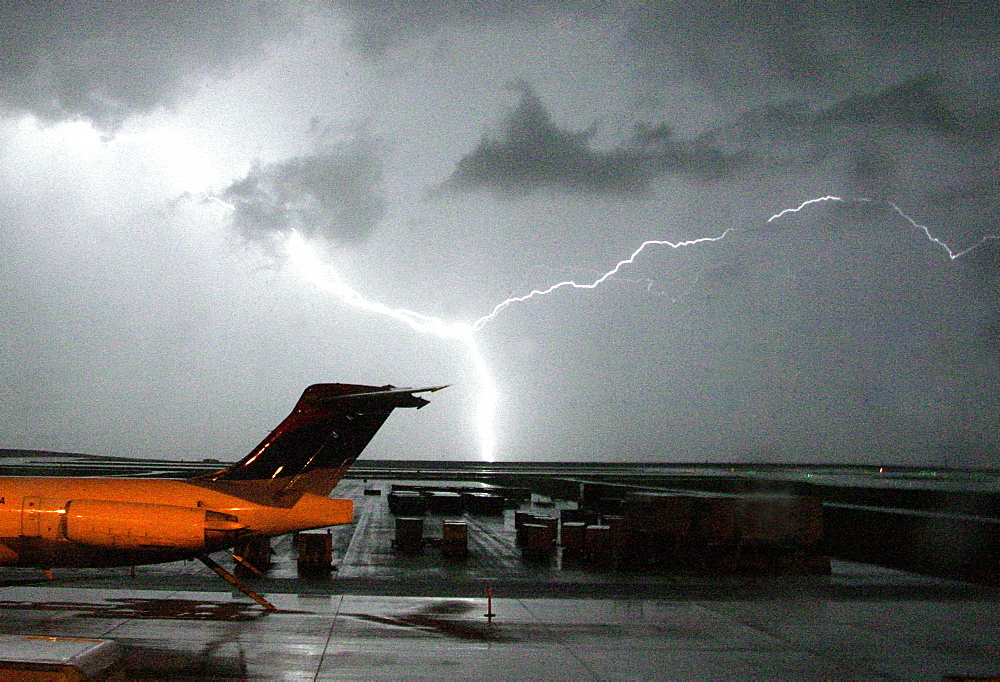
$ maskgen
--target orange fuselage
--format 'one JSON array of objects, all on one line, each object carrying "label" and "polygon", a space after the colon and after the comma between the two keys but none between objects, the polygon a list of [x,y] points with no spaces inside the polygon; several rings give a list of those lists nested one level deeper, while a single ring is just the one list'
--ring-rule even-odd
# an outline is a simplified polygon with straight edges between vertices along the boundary
[{"label": "orange fuselage", "polygon": [[260,504],[183,480],[161,479],[24,477],[0,477],[0,565],[41,567],[137,565],[188,558],[230,546],[247,536],[270,536],[352,522],[353,502],[304,492],[291,506],[283,507]]}]

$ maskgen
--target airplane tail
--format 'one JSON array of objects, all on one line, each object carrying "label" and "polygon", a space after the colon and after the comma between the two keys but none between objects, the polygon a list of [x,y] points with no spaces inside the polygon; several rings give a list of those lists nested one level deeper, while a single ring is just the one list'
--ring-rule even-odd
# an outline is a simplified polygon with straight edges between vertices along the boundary
[{"label": "airplane tail", "polygon": [[315,384],[306,388],[291,413],[257,446],[242,460],[220,471],[191,479],[191,483],[263,504],[291,507],[304,492],[325,496],[330,493],[396,407],[423,407],[428,401],[415,394],[440,390],[443,386],[416,389],[345,384]]}]

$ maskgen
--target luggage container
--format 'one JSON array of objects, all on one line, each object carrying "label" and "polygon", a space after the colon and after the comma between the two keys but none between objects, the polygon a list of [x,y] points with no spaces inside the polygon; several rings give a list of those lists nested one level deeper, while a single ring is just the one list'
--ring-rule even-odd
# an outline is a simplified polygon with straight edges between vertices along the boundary
[{"label": "luggage container", "polygon": [[597,512],[580,509],[564,509],[560,511],[560,521],[564,523],[567,522],[581,522],[587,525],[597,525],[599,521],[599,515]]},{"label": "luggage container", "polygon": [[392,514],[398,516],[421,516],[426,513],[427,507],[427,503],[423,496],[419,492],[413,491],[404,491],[394,491],[387,496],[388,498],[389,509]]},{"label": "luggage container", "polygon": [[465,558],[468,554],[468,530],[466,522],[462,521],[444,521],[442,525],[442,555],[449,558]]},{"label": "luggage container", "polygon": [[[546,529],[545,534],[548,543],[551,545],[555,543],[558,533],[558,520],[553,517],[546,517],[530,514],[521,518],[521,525],[517,528],[516,537],[516,544],[523,547],[525,542],[526,535],[525,526],[530,525],[541,526]],[[538,531],[530,531],[535,534]],[[515,519],[515,524],[517,523],[517,519]]]},{"label": "luggage container", "polygon": [[503,515],[505,500],[503,496],[489,493],[484,493],[476,492],[464,494],[466,510],[471,514],[489,516],[499,516]]},{"label": "luggage container", "polygon": [[406,553],[415,553],[421,550],[424,542],[423,537],[423,517],[403,517],[401,516],[396,518],[395,525],[395,539],[394,544],[396,551]]},{"label": "luggage container", "polygon": [[584,546],[586,523],[585,522],[564,522],[561,524],[560,537],[560,544],[563,549],[564,556],[568,556],[572,558],[581,558],[584,553]]},{"label": "luggage container", "polygon": [[611,537],[612,530],[610,526],[602,525],[588,525],[585,530],[584,552],[587,560],[601,567],[608,567],[614,564],[616,557]]},{"label": "luggage container", "polygon": [[332,536],[328,530],[324,532],[302,532],[298,534],[298,552],[297,567],[300,576],[314,576],[330,573],[332,561]]},{"label": "luggage container", "polygon": [[536,515],[533,521],[533,523],[545,526],[550,530],[552,540],[555,541],[558,531],[558,520],[556,517],[542,516]]},{"label": "luggage container", "polygon": [[515,528],[518,528],[525,523],[533,521],[536,517],[536,515],[530,512],[518,510],[519,511],[515,511],[514,520]]},{"label": "luggage container", "polygon": [[607,526],[610,530],[609,538],[615,558],[619,558],[622,554],[623,549],[626,543],[626,538],[630,531],[630,526],[629,519],[625,516],[614,514],[606,514],[601,516],[601,525]]},{"label": "luggage container", "polygon": [[[255,537],[240,541],[235,545],[232,554],[244,561],[237,560],[235,569],[238,577],[242,577],[263,573],[270,569],[271,565],[272,549],[269,537]],[[246,566],[243,562],[248,563],[250,567]]]},{"label": "luggage container", "polygon": [[436,515],[461,515],[464,511],[464,505],[461,493],[450,491],[430,491],[427,496],[427,508],[430,513]]},{"label": "luggage container", "polygon": [[515,521],[515,544],[518,546],[523,546],[525,534],[524,526],[530,524],[539,525],[540,517],[527,512],[519,511],[515,513],[514,523]]},{"label": "luggage container", "polygon": [[525,560],[534,561],[540,561],[547,560],[553,545],[554,536],[549,526],[536,523],[524,523],[520,530],[522,555]]}]

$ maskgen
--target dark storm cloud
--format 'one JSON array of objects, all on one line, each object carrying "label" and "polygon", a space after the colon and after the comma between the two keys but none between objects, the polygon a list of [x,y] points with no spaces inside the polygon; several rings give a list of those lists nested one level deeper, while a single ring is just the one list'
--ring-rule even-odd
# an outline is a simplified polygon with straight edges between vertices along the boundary
[{"label": "dark storm cloud", "polygon": [[921,74],[873,93],[851,97],[819,109],[801,100],[752,108],[692,139],[677,140],[669,123],[639,124],[628,144],[606,151],[591,148],[592,131],[575,132],[559,128],[534,90],[521,81],[510,86],[522,94],[518,106],[503,119],[498,135],[484,138],[472,152],[461,159],[441,190],[460,192],[488,189],[513,198],[540,189],[598,195],[633,196],[649,193],[652,179],[670,174],[701,182],[733,178],[746,171],[778,170],[815,165],[846,145],[853,149],[847,175],[854,188],[868,196],[882,196],[890,190],[897,162],[880,144],[878,136],[891,132],[920,132],[973,145],[989,143],[1000,136],[1000,109],[975,103],[965,96],[961,82],[937,73]]},{"label": "dark storm cloud", "polygon": [[363,51],[377,56],[403,41],[432,33],[445,25],[461,27],[513,21],[530,24],[549,20],[554,13],[571,13],[577,17],[600,16],[617,4],[598,0],[587,0],[573,3],[569,8],[563,0],[440,0],[436,1],[404,0],[346,0],[335,3],[346,10],[353,19],[357,44]]},{"label": "dark storm cloud", "polygon": [[169,106],[194,77],[229,71],[239,60],[257,53],[265,41],[291,26],[280,5],[246,0],[174,0],[170,2],[94,2],[89,0],[0,2],[0,110],[30,113],[47,122],[83,118],[111,131],[129,116],[149,112],[162,105]]},{"label": "dark storm cloud", "polygon": [[[791,101],[780,104],[771,104],[741,112],[730,121],[717,126],[699,137],[705,144],[742,157],[748,169],[779,171],[785,169],[815,165],[846,149],[850,158],[846,170],[849,187],[858,195],[881,197],[891,193],[898,171],[899,163],[886,140],[888,135],[911,134],[930,136],[968,151],[989,149],[1000,136],[1000,110],[993,103],[972,100],[960,79],[935,73],[916,75],[897,84],[867,94],[849,97],[824,107],[814,107],[804,101]],[[966,194],[982,197],[982,187],[972,185]]]},{"label": "dark storm cloud", "polygon": [[593,149],[589,143],[594,131],[572,132],[557,126],[539,98],[527,83],[517,82],[509,86],[521,94],[519,105],[502,121],[500,132],[494,138],[484,137],[476,148],[458,162],[456,169],[440,189],[446,191],[459,192],[489,189],[506,196],[520,196],[539,189],[616,196],[648,194],[650,181],[659,175],[672,174],[703,181],[718,179],[731,174],[742,165],[740,155],[728,155],[700,141],[678,141],[667,127],[638,127],[629,145],[607,151]]},{"label": "dark storm cloud", "polygon": [[751,88],[776,79],[813,83],[826,80],[843,66],[842,54],[823,46],[820,11],[811,11],[795,0],[780,0],[768,2],[710,3],[643,3],[631,18],[627,45],[643,75],[652,80],[668,80],[676,78],[680,68],[715,87]]},{"label": "dark storm cloud", "polygon": [[[995,136],[1000,122],[996,108],[985,117],[971,102],[987,93],[988,100],[1000,97],[996,43],[1000,18],[1000,6],[994,0],[929,2],[922,0],[836,0],[819,4],[785,0],[709,3],[655,2],[634,3],[533,1],[528,3],[451,0],[441,2],[340,2],[355,20],[354,29],[363,47],[376,54],[396,44],[443,28],[513,22],[529,25],[564,17],[602,22],[615,29],[608,36],[621,36],[617,49],[650,82],[675,83],[689,77],[725,96],[750,95],[766,103],[801,97],[824,109],[833,101],[842,105],[828,110],[830,122],[871,122],[878,117],[889,126],[918,126],[944,134]],[[969,69],[981,71],[978,82],[954,77]]]},{"label": "dark storm cloud", "polygon": [[376,189],[382,178],[382,166],[372,142],[359,138],[342,146],[328,146],[313,154],[296,157],[285,161],[255,166],[246,177],[236,181],[220,193],[220,197],[235,206],[234,223],[247,239],[266,239],[269,235],[293,229],[341,243],[356,243],[364,240],[385,214],[386,202]]},{"label": "dark storm cloud", "polygon": [[[641,77],[653,86],[675,84],[689,78],[739,107],[758,100],[762,106],[743,111],[703,136],[723,151],[743,153],[750,168],[775,170],[810,166],[847,153],[847,188],[864,196],[884,197],[893,194],[899,174],[900,135],[937,138],[953,155],[980,160],[991,155],[1000,136],[1000,59],[995,48],[1000,26],[1000,5],[994,2],[929,2],[901,0],[838,1],[826,3],[801,3],[794,0],[708,4],[648,3],[633,11],[623,47]],[[994,206],[986,222],[997,220]]]},{"label": "dark storm cloud", "polygon": [[[803,3],[796,0],[770,0],[732,3],[642,3],[630,19],[627,48],[644,76],[654,81],[671,81],[686,72],[722,92],[755,92],[762,88],[784,85],[815,92],[844,87],[849,89],[878,76],[872,64],[903,54],[911,57],[895,61],[917,71],[933,68],[934,63],[953,62],[959,52],[975,50],[977,45],[988,49],[995,36],[999,15],[995,1],[926,2],[918,0],[842,0],[820,3]],[[946,42],[947,52],[937,52]]]},{"label": "dark storm cloud", "polygon": [[[532,25],[562,17],[608,22],[609,26],[625,28],[622,48],[639,72],[653,81],[672,81],[685,72],[719,89],[749,91],[781,83],[821,89],[849,85],[879,57],[913,48],[966,48],[994,40],[1000,13],[994,0],[929,2],[925,0],[837,0],[821,3],[803,3],[798,0],[756,0],[714,3],[652,2],[625,3],[596,0],[572,3],[551,0],[476,2],[468,0],[443,0],[439,2],[380,0],[368,2],[345,0],[336,3],[351,15],[358,45],[369,54],[382,54],[401,42],[433,33],[443,27],[480,26],[510,22]],[[955,55],[941,54],[945,62]]]},{"label": "dark storm cloud", "polygon": [[959,80],[940,73],[918,75],[876,93],[849,98],[825,111],[817,117],[817,123],[844,124],[869,124],[903,130],[920,129],[939,136],[987,141],[1000,137],[1000,108],[993,102],[989,105],[978,104],[966,95],[966,89]]},{"label": "dark storm cloud", "polygon": [[919,45],[949,43],[995,37],[1000,16],[1000,9],[994,0],[865,0],[855,4],[858,16],[870,24],[876,33],[887,42],[902,43],[915,43]]}]

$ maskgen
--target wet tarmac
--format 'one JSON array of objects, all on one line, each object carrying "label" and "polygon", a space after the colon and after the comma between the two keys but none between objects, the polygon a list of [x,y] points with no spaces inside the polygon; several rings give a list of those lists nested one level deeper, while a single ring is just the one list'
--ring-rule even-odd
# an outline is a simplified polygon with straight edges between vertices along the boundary
[{"label": "wet tarmac", "polygon": [[127,679],[713,679],[940,679],[946,676],[987,676],[997,673],[1000,648],[1000,605],[994,600],[824,600],[793,596],[715,601],[655,599],[493,599],[493,619],[486,619],[486,600],[432,597],[266,594],[281,610],[268,614],[254,604],[224,592],[124,590],[53,586],[0,588],[0,633],[111,639],[123,651],[117,674]]},{"label": "wet tarmac", "polygon": [[[563,563],[556,552],[544,563],[524,563],[513,540],[512,509],[501,517],[469,516],[469,557],[449,562],[432,542],[415,555],[399,555],[393,546],[393,520],[383,495],[364,495],[365,483],[347,480],[335,494],[355,499],[357,523],[333,529],[335,570],[326,578],[299,579],[291,537],[275,539],[272,569],[250,583],[280,609],[271,614],[227,586],[197,561],[126,569],[57,570],[51,582],[35,570],[6,570],[0,573],[0,634],[108,639],[117,643],[122,655],[115,675],[123,679],[592,679],[940,679],[950,676],[985,677],[1000,674],[1000,590],[835,560],[831,576],[722,577],[628,573]],[[427,516],[426,534],[435,536],[444,517]],[[554,514],[561,502],[538,510]]]}]

